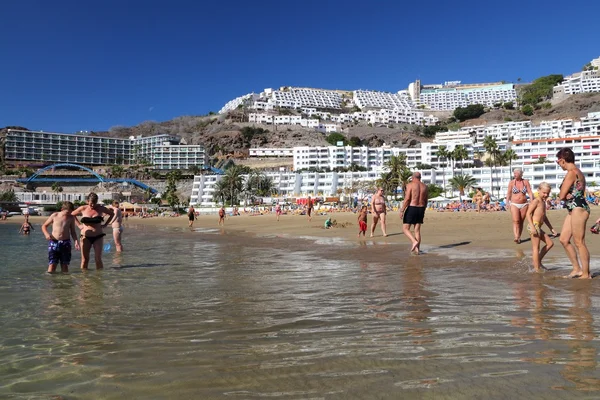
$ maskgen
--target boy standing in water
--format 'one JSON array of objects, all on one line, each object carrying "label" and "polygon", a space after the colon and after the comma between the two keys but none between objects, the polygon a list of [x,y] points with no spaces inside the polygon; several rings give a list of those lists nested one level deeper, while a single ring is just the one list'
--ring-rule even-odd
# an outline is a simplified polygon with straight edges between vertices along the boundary
[{"label": "boy standing in water", "polygon": [[362,232],[363,237],[367,236],[366,235],[367,226],[368,208],[367,206],[362,206],[361,210],[359,213],[358,217],[359,231],[358,236],[359,238]]},{"label": "boy standing in water", "polygon": [[[61,210],[62,211],[53,213],[42,226],[42,231],[46,239],[49,243],[48,248],[48,252],[49,264],[47,272],[52,273],[56,271],[59,262],[61,265],[61,272],[68,272],[68,268],[71,260],[71,243],[70,236],[75,243],[75,249],[79,250],[79,244],[75,228],[77,219],[70,214],[74,211],[74,204],[68,201],[64,201]],[[48,231],[48,226],[52,225],[52,235]]]},{"label": "boy standing in water", "polygon": [[[557,234],[547,217],[546,210],[546,203],[551,191],[550,185],[543,181],[538,187],[538,197],[532,200],[529,205],[526,215],[528,222],[528,230],[531,236],[533,265],[535,272],[539,272],[541,268],[545,269],[542,264],[542,260],[547,253],[554,245],[550,236],[545,233],[541,228],[545,223],[552,232],[552,237],[555,237]],[[541,241],[546,245],[540,250],[539,248]]]}]

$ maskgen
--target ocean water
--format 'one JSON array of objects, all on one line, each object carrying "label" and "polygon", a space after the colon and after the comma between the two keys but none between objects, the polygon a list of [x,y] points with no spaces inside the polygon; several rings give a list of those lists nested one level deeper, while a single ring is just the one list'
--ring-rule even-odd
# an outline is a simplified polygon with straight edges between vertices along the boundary
[{"label": "ocean water", "polygon": [[30,238],[16,235],[16,225],[0,225],[0,398],[15,399],[379,399],[564,398],[600,396],[598,324],[600,292],[598,283],[560,279],[567,270],[558,247],[547,274],[531,274],[523,253],[460,250],[464,242],[426,248],[426,255],[407,257],[407,245],[371,241],[343,242],[307,237],[300,238],[243,236],[216,230],[157,229],[129,224],[124,234],[125,254],[105,253],[105,270],[81,272],[78,268],[80,257],[75,254],[70,274],[46,275],[46,245],[38,228]]}]

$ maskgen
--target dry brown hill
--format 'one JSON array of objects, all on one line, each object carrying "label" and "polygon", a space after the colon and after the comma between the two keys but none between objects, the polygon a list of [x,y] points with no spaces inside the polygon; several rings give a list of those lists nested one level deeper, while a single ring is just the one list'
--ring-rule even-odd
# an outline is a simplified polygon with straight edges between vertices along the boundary
[{"label": "dry brown hill", "polygon": [[531,120],[535,125],[545,120],[573,119],[578,120],[589,112],[596,112],[600,111],[600,93],[585,93],[571,96],[561,102],[556,104],[550,108],[543,108],[536,110],[532,116],[527,116],[517,110],[506,110],[500,109],[488,111],[479,118],[466,121],[460,125],[467,126],[501,123],[508,121],[524,121]]}]

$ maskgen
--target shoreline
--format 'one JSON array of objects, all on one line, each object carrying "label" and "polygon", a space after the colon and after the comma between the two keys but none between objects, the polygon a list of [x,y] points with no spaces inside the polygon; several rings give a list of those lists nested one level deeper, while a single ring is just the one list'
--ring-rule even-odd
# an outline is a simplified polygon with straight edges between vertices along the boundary
[{"label": "shoreline", "polygon": [[[365,242],[406,246],[407,254],[411,244],[402,232],[402,226],[398,212],[387,213],[387,237],[383,237],[379,226],[376,227],[374,237],[369,236],[373,216],[369,215],[367,233],[366,237],[358,237],[357,214],[346,212],[334,212],[327,215],[314,215],[311,222],[304,215],[282,215],[278,223],[274,214],[252,216],[244,215],[226,218],[224,227],[218,226],[218,215],[200,215],[194,222],[194,231],[189,230],[187,216],[142,218],[130,217],[123,225],[140,225],[150,227],[158,227],[181,228],[181,233],[188,234],[202,233],[203,229],[242,236],[251,235],[256,237],[277,235],[287,239],[316,238],[333,238],[353,243]],[[519,250],[530,256],[532,251],[526,227],[522,235],[523,242],[519,245],[513,243],[511,216],[508,212],[445,212],[427,211],[422,229],[423,250],[431,247],[450,248],[460,246],[460,251],[467,253],[480,249],[498,250],[503,249],[508,251]],[[567,211],[563,210],[550,210],[547,217],[560,233]],[[600,241],[588,231],[586,235],[586,241],[593,261],[595,255],[600,253]],[[35,227],[34,236],[40,231],[40,226],[48,217],[31,216],[30,221]],[[0,224],[20,225],[24,220],[23,216],[12,216]],[[550,252],[550,256],[566,256],[559,242],[555,238],[555,248]],[[588,229],[600,215],[600,208],[594,207],[588,221]],[[328,229],[323,228],[325,220],[329,217],[337,221],[338,226]]]}]

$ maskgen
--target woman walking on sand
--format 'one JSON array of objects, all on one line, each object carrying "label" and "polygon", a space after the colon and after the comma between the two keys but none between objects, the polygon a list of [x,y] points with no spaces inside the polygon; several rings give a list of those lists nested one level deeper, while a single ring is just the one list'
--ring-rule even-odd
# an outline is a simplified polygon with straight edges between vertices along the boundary
[{"label": "woman walking on sand", "polygon": [[513,172],[514,179],[509,182],[506,199],[507,205],[510,209],[513,225],[514,243],[521,244],[521,237],[526,216],[528,203],[527,194],[529,199],[533,199],[533,195],[531,187],[528,180],[523,179],[523,171],[519,168],[515,168]]},{"label": "woman walking on sand", "polygon": [[570,148],[561,148],[557,154],[557,164],[567,173],[560,187],[559,199],[564,201],[568,214],[565,218],[560,236],[560,241],[564,248],[572,265],[573,271],[566,277],[573,278],[587,279],[591,278],[589,267],[589,262],[590,256],[585,241],[586,225],[590,215],[590,209],[585,197],[586,183],[585,176],[575,164],[575,156],[573,152]]}]

